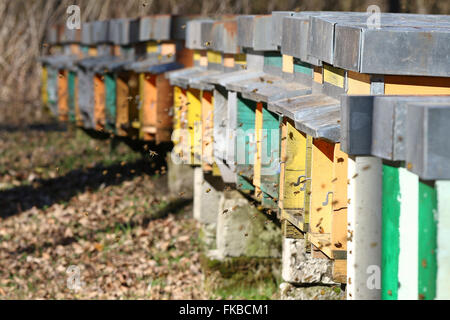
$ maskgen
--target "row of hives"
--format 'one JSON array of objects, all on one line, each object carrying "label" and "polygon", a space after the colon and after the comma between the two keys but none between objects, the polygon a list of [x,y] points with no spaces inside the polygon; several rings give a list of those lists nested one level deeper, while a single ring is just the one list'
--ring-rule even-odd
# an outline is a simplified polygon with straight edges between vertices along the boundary
[{"label": "row of hives", "polygon": [[365,13],[333,12],[274,12],[264,16],[224,16],[212,18],[159,15],[140,18],[84,23],[80,32],[55,28],[50,30],[48,40],[51,55],[44,57],[43,101],[60,120],[73,122],[82,127],[155,142],[173,142],[172,159],[201,168],[209,174],[221,176],[224,182],[258,199],[263,207],[278,213],[285,237],[306,239],[308,255],[333,260],[333,281],[347,284],[347,298],[426,299],[450,298],[450,139],[450,65],[450,16],[383,14],[374,23]]}]

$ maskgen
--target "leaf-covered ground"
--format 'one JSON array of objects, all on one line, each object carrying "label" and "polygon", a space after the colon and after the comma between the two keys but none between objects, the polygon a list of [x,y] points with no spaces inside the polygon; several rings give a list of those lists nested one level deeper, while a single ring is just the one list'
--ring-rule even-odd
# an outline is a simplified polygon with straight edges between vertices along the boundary
[{"label": "leaf-covered ground", "polygon": [[[239,262],[236,274],[228,266],[208,267],[199,242],[199,225],[192,217],[192,201],[169,197],[164,152],[152,147],[131,148],[122,142],[112,149],[110,136],[102,136],[95,139],[81,130],[62,127],[49,122],[38,125],[0,126],[0,299],[265,299],[276,298],[277,282],[271,275],[272,269]],[[256,270],[268,276],[251,279]]]},{"label": "leaf-covered ground", "polygon": [[82,132],[61,129],[56,126],[42,125],[0,131],[0,299],[71,299],[75,298],[120,299],[205,299],[199,258],[198,227],[191,217],[191,202],[186,200],[173,200],[168,197],[165,168],[159,166],[158,161],[134,152],[124,144],[120,144],[114,152],[110,152],[110,141],[93,139]]}]

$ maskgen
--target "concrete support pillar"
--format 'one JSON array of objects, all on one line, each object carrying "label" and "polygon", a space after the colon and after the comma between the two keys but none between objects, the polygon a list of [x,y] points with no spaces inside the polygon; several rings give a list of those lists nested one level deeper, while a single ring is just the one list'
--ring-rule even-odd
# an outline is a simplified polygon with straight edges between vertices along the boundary
[{"label": "concrete support pillar", "polygon": [[306,243],[305,239],[298,239],[284,238],[283,242],[282,261],[282,279],[287,282],[297,284],[335,284],[332,278],[333,261],[331,259],[321,258],[312,258],[311,253],[307,253],[305,247]]},{"label": "concrete support pillar", "polygon": [[284,282],[280,286],[280,299],[283,300],[341,300],[345,299],[345,292],[338,286],[327,286],[321,285],[305,287],[298,287],[292,284]]},{"label": "concrete support pillar", "polygon": [[205,174],[200,166],[194,169],[194,191],[193,216],[201,225],[200,238],[207,250],[216,249],[216,240],[217,220],[220,200],[224,189],[224,184],[221,177],[213,176],[210,174]]},{"label": "concrete support pillar", "polygon": [[200,166],[194,169],[194,218],[202,224],[216,224],[217,222],[218,210],[221,196],[224,188],[224,184],[220,177],[213,176],[209,174],[205,174]]},{"label": "concrete support pillar", "polygon": [[266,216],[255,208],[242,194],[237,191],[224,191],[221,197],[218,213],[217,224],[217,249],[209,253],[213,258],[221,260],[230,257],[272,258],[277,258],[281,257],[281,232],[279,227]]},{"label": "concrete support pillar", "polygon": [[188,199],[193,198],[194,170],[194,168],[189,165],[180,163],[175,163],[172,158],[170,153],[167,158],[168,174],[168,186],[170,194],[175,197]]}]

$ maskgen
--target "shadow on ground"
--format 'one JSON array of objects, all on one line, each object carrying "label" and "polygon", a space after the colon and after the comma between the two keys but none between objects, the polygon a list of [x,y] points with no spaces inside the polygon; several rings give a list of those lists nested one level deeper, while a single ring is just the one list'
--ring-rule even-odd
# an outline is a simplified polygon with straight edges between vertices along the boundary
[{"label": "shadow on ground", "polygon": [[[174,199],[164,207],[152,213],[152,216],[146,216],[142,219],[130,221],[122,223],[116,223],[113,228],[120,228],[121,230],[132,229],[139,226],[145,229],[151,221],[165,218],[172,213],[179,213],[184,208],[192,203],[192,199]],[[60,245],[65,246],[71,245],[72,243],[77,242],[80,235],[75,234],[69,237],[62,236],[51,243],[45,243],[41,246],[36,246],[36,244],[32,244],[21,248],[14,252],[10,252],[10,254],[20,255],[24,253],[30,254],[37,251],[42,253],[42,250]],[[106,233],[109,227],[92,230],[86,235],[82,236],[89,241],[93,241],[98,233]]]},{"label": "shadow on ground", "polygon": [[69,172],[63,176],[50,179],[37,179],[30,185],[20,186],[5,190],[0,191],[0,218],[7,218],[14,215],[35,207],[39,209],[49,206],[56,203],[69,201],[74,196],[81,192],[97,190],[100,186],[118,185],[125,181],[130,180],[139,175],[144,174],[152,175],[163,166],[165,162],[163,157],[158,157],[153,160],[153,168],[148,159],[142,159],[132,162],[123,164],[118,163],[108,166],[98,165],[92,168],[76,169]]}]

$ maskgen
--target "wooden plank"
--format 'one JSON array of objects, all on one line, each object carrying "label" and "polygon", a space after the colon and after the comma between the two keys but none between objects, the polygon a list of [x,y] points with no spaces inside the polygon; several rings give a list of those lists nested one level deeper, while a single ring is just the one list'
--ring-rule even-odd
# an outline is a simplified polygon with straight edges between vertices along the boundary
[{"label": "wooden plank", "polygon": [[417,265],[418,257],[418,224],[419,220],[418,211],[418,198],[419,192],[418,177],[404,168],[399,168],[399,184],[400,200],[399,223],[399,235],[398,276],[399,285],[397,298],[400,300],[416,300],[418,296],[418,268],[413,267]]},{"label": "wooden plank", "polygon": [[79,80],[78,75],[75,79],[75,91],[74,95],[75,103],[75,121],[77,126],[81,127],[83,124],[82,116],[80,111],[78,95],[79,89],[78,82]]},{"label": "wooden plank", "polygon": [[332,199],[333,185],[332,183],[334,171],[334,155],[335,145],[322,140],[314,139],[312,147],[312,160],[311,183],[311,207],[309,233],[311,243],[324,252],[328,257],[332,258],[331,245],[331,235],[332,227],[331,223],[332,211]]},{"label": "wooden plank", "polygon": [[261,186],[261,171],[262,143],[263,137],[262,139],[263,131],[263,103],[259,102],[256,104],[255,115],[255,126],[256,152],[254,156],[254,161],[253,159],[254,167],[253,184],[255,187],[255,194],[257,198],[262,199]]},{"label": "wooden plank", "polygon": [[436,281],[436,299],[445,300],[450,300],[450,222],[450,181],[436,181],[438,214],[437,237],[437,265],[438,267]]},{"label": "wooden plank", "polygon": [[235,65],[235,55],[231,54],[225,54],[224,52],[223,57],[223,66],[227,68],[233,68]]},{"label": "wooden plank", "polygon": [[182,97],[182,90],[179,86],[174,86],[173,89],[174,93],[173,94],[173,129],[174,129],[172,137],[172,141],[175,147],[179,143],[180,137],[181,123],[181,119]]},{"label": "wooden plank", "polygon": [[433,300],[436,296],[437,253],[437,224],[436,220],[437,202],[437,194],[433,183],[421,181],[419,181],[419,211],[418,216],[419,220],[418,241],[418,254],[419,258],[416,265],[418,266],[418,298],[421,300]]},{"label": "wooden plank", "polygon": [[284,238],[300,239],[304,239],[304,236],[302,232],[298,229],[291,223],[287,220],[282,220],[282,233]]},{"label": "wooden plank", "polygon": [[283,55],[282,58],[282,71],[288,73],[293,73],[294,71],[294,60],[293,56],[285,55]]},{"label": "wooden plank", "polygon": [[[141,125],[139,135],[142,140],[146,141],[150,141],[155,139],[155,135],[157,112],[157,97],[156,76],[148,73],[139,73],[140,91],[139,95],[140,99],[139,117]],[[148,45],[146,49],[149,49]]]},{"label": "wooden plank", "polygon": [[281,71],[283,62],[282,60],[282,56],[281,53],[274,51],[267,51],[265,52],[264,53],[264,65],[267,66],[271,66],[279,68]]},{"label": "wooden plank", "polygon": [[180,132],[179,141],[180,141],[179,145],[180,149],[179,154],[181,159],[186,163],[190,163],[191,159],[190,135],[188,127],[188,107],[187,90],[180,88],[179,92],[180,96],[180,114],[179,112],[180,120]]},{"label": "wooden plank", "polygon": [[58,117],[59,121],[67,121],[68,119],[68,113],[69,109],[68,104],[68,71],[66,70],[60,70],[58,73],[57,85],[58,95],[57,93],[58,101]]},{"label": "wooden plank", "polygon": [[346,283],[347,279],[347,260],[345,259],[335,259],[333,263],[333,268],[332,272],[333,276],[333,281],[340,283]]},{"label": "wooden plank", "polygon": [[47,67],[43,66],[42,65],[41,82],[41,98],[42,104],[44,108],[48,108],[48,97],[47,86],[48,76]]},{"label": "wooden plank", "polygon": [[304,213],[304,222],[305,230],[309,231],[310,216],[311,210],[311,184],[312,162],[313,139],[313,137],[306,135],[306,158],[305,165],[307,181],[306,182],[305,196]]},{"label": "wooden plank", "polygon": [[[291,214],[299,217],[302,222],[300,225],[295,224],[303,231],[306,231],[303,221],[304,221],[304,212],[306,183],[301,183],[304,181],[308,181],[306,175],[306,135],[297,130],[292,120],[286,119],[284,127],[285,127],[285,133],[282,138],[282,143],[284,143],[286,147],[284,160],[284,170],[281,170],[280,174],[280,186],[282,185],[283,189],[280,188],[280,198],[283,197],[282,211],[287,211]],[[281,176],[281,172],[283,173],[284,177]]]},{"label": "wooden plank", "polygon": [[234,54],[234,62],[236,65],[245,66],[247,63],[246,58],[246,54],[244,53]]},{"label": "wooden plank", "polygon": [[194,65],[194,50],[190,49],[187,48],[183,45],[181,49],[176,50],[176,61],[181,64],[186,68],[191,67]]},{"label": "wooden plank", "polygon": [[294,58],[293,61],[293,67],[294,73],[301,73],[309,76],[312,77],[313,73],[313,67],[311,64],[304,62],[297,58]]},{"label": "wooden plank", "polygon": [[76,72],[72,71],[69,71],[68,74],[68,119],[71,123],[75,123],[75,86]]},{"label": "wooden plank", "polygon": [[122,72],[117,75],[116,81],[116,95],[117,99],[116,108],[116,134],[119,136],[126,136],[128,131],[129,123],[129,116],[128,112],[129,102],[129,93],[128,80],[129,76],[126,72]]},{"label": "wooden plank", "polygon": [[287,124],[288,118],[283,118],[280,124],[280,173],[279,194],[279,198],[278,207],[281,211],[281,216],[283,219],[283,211],[285,198],[285,194],[286,186],[285,188],[286,181],[285,172],[286,168],[287,156]]},{"label": "wooden plank", "polygon": [[254,191],[254,187],[252,183],[253,179],[253,175],[254,159],[256,151],[255,122],[256,102],[251,100],[245,99],[239,95],[237,101],[237,123],[235,151],[235,159],[237,174],[237,189]]},{"label": "wooden plank", "polygon": [[358,73],[358,72],[351,71],[347,71],[347,75],[348,87],[347,94],[350,95],[355,95],[353,94],[360,95],[365,94],[369,95],[371,92],[371,80],[370,75]]},{"label": "wooden plank", "polygon": [[412,76],[395,76],[387,75],[384,77],[385,85],[385,94],[388,95],[450,95],[450,78],[446,77],[434,77]]},{"label": "wooden plank", "polygon": [[117,92],[115,75],[112,73],[105,73],[105,84],[106,104],[105,108],[106,130],[111,132],[115,132],[116,110],[116,94]]},{"label": "wooden plank", "polygon": [[98,52],[97,48],[95,47],[88,47],[87,52],[89,57],[90,56],[92,57],[97,56]]},{"label": "wooden plank", "polygon": [[323,78],[324,82],[328,83],[341,88],[344,88],[345,80],[345,70],[338,68],[332,66],[327,64],[324,64],[323,71]]},{"label": "wooden plank", "polygon": [[219,52],[208,50],[207,52],[207,56],[208,64],[215,64],[222,65],[222,54],[223,53]]},{"label": "wooden plank", "polygon": [[201,90],[190,88],[187,91],[187,122],[190,139],[190,144],[191,156],[190,163],[193,165],[201,165],[201,148],[202,144],[201,139]]},{"label": "wooden plank", "polygon": [[157,109],[156,114],[156,119],[155,125],[157,129],[156,136],[156,143],[169,142],[171,138],[171,135],[173,123],[173,116],[170,111],[172,106],[173,98],[173,90],[171,85],[169,79],[166,78],[164,74],[158,74],[156,77],[156,86],[157,100],[156,105]]},{"label": "wooden plank", "polygon": [[49,67],[47,70],[47,92],[48,102],[47,104],[50,112],[51,112],[53,116],[57,116],[58,110],[57,108],[58,104],[58,72],[55,68]]},{"label": "wooden plank", "polygon": [[346,265],[346,258],[347,247],[347,201],[348,203],[347,190],[348,155],[340,150],[340,144],[338,143],[334,145],[334,159],[333,168],[334,172],[331,181],[333,189],[332,205],[333,209],[331,220],[331,238],[332,258],[336,258],[335,267],[333,271],[333,278],[338,282],[345,283],[347,278]]},{"label": "wooden plank", "polygon": [[396,300],[398,296],[398,259],[400,248],[399,220],[400,204],[400,193],[399,172],[398,168],[383,163],[383,189],[382,212],[382,295],[382,300]]},{"label": "wooden plank", "polygon": [[105,126],[105,88],[104,79],[103,75],[96,74],[93,79],[94,87],[94,115],[95,129],[98,131],[103,131]]},{"label": "wooden plank", "polygon": [[139,104],[140,100],[139,92],[140,88],[139,81],[139,74],[131,72],[128,80],[129,93],[128,100],[128,115],[129,119],[128,130],[128,136],[133,140],[139,138],[139,129],[140,125],[139,118]]},{"label": "wooden plank", "polygon": [[176,44],[172,42],[165,42],[160,44],[160,52],[161,56],[172,56],[176,54]]},{"label": "wooden plank", "polygon": [[323,68],[321,67],[316,67],[316,66],[314,67],[314,71],[313,78],[314,82],[321,84],[323,84]]},{"label": "wooden plank", "polygon": [[203,170],[209,172],[213,170],[214,159],[213,150],[213,142],[214,120],[214,100],[213,93],[209,91],[203,91],[202,98],[202,124],[201,122],[202,130],[202,162]]}]

